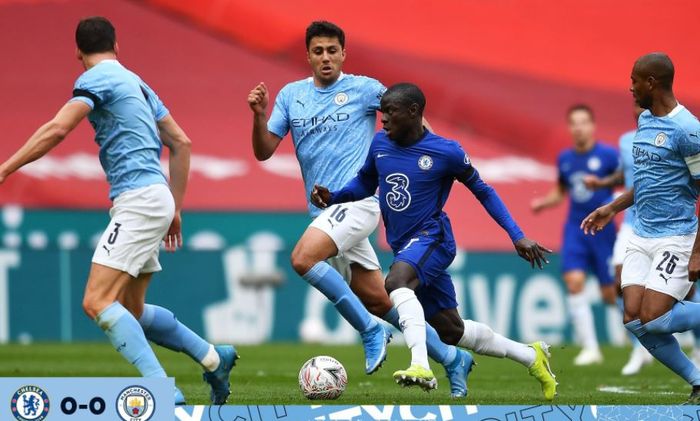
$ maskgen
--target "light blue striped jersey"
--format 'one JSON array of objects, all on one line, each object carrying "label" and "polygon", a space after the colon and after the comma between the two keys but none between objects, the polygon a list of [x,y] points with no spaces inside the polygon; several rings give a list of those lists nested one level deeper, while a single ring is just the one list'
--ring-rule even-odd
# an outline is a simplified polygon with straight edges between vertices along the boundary
[{"label": "light blue striped jersey", "polygon": [[152,89],[135,74],[124,67],[117,60],[103,60],[83,73],[75,82],[72,101],[82,101],[92,108],[88,118],[95,131],[95,141],[100,146],[99,158],[111,188],[109,196],[112,200],[122,192],[158,183],[168,184],[160,164],[162,145],[156,123],[170,113]]},{"label": "light blue striped jersey", "polygon": [[308,201],[314,184],[324,185],[332,191],[340,189],[355,176],[364,163],[373,136],[376,123],[376,113],[379,108],[380,100],[386,88],[378,81],[369,77],[346,74],[342,74],[335,83],[327,87],[316,87],[312,77],[287,84],[277,95],[272,113],[268,123],[268,130],[282,139],[290,130],[305,185],[308,210],[313,217],[322,212]]},{"label": "light blue striped jersey", "polygon": [[700,121],[679,103],[667,116],[655,117],[648,109],[639,116],[638,129],[633,142],[635,199],[637,218],[634,228],[636,234],[642,237],[666,237],[692,234],[697,231],[696,203],[698,198],[698,188],[695,183],[700,177]]}]

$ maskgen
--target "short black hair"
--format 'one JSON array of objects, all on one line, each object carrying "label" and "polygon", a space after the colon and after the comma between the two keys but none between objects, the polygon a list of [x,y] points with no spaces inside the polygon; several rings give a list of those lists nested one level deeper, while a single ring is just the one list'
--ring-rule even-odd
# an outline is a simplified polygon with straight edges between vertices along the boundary
[{"label": "short black hair", "polygon": [[588,105],[583,103],[579,103],[571,106],[567,109],[567,113],[566,114],[567,119],[571,117],[571,115],[575,112],[582,111],[588,113],[589,117],[590,117],[591,121],[595,122],[595,115],[592,108]]},{"label": "short black hair", "polygon": [[421,114],[423,113],[426,105],[426,99],[424,94],[418,86],[412,83],[403,82],[390,86],[383,95],[383,98],[396,97],[401,104],[408,107],[415,103],[419,106],[419,110]]},{"label": "short black hair", "polygon": [[675,70],[673,63],[668,55],[662,52],[655,52],[640,57],[635,64],[635,67],[640,69],[641,72],[646,76],[652,76],[659,82],[660,86],[668,90],[671,90],[673,85]]},{"label": "short black hair", "polygon": [[313,37],[322,37],[337,38],[342,48],[345,48],[345,33],[340,27],[333,23],[326,21],[314,21],[307,27],[305,39],[307,51]]},{"label": "short black hair", "polygon": [[107,52],[115,51],[116,35],[115,28],[109,20],[103,17],[97,16],[84,18],[78,23],[75,36],[78,49],[83,53],[88,54]]}]

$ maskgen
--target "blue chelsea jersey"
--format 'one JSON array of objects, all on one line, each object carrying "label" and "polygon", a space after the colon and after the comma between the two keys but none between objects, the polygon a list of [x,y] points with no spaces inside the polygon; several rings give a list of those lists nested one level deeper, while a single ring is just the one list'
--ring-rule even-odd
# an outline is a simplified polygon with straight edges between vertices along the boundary
[{"label": "blue chelsea jersey", "polygon": [[[324,185],[332,190],[343,187],[345,183],[352,179],[363,164],[372,139],[376,123],[376,113],[379,108],[381,98],[386,88],[378,81],[369,77],[346,74],[342,74],[335,83],[327,87],[316,87],[312,77],[288,84],[277,95],[272,113],[268,122],[268,130],[282,139],[290,131],[304,180],[307,203],[315,182]],[[309,211],[313,217],[320,213],[319,209],[308,203]]]},{"label": "blue chelsea jersey", "polygon": [[598,142],[590,150],[584,153],[578,153],[572,148],[565,150],[559,155],[558,162],[559,182],[566,187],[569,197],[569,204],[568,223],[580,224],[583,219],[591,212],[600,206],[612,201],[612,189],[606,188],[595,190],[588,189],[584,184],[583,180],[586,175],[595,175],[601,178],[614,173],[619,167],[618,153],[615,149]]},{"label": "blue chelsea jersey", "polygon": [[110,200],[123,192],[158,183],[168,184],[160,164],[162,145],[156,123],[167,116],[169,112],[152,89],[135,74],[124,67],[116,60],[103,60],[83,73],[75,82],[72,101],[81,101],[91,108],[88,118],[95,131],[95,141],[100,146],[99,158],[110,186]]}]

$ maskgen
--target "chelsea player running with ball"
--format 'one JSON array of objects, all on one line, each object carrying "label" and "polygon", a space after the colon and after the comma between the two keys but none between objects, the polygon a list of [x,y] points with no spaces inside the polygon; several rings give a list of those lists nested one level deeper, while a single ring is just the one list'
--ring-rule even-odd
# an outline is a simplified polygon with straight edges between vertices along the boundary
[{"label": "chelsea player running with ball", "polygon": [[549,401],[555,396],[557,383],[549,367],[549,350],[546,344],[539,342],[528,345],[517,343],[494,332],[486,325],[462,319],[458,313],[454,287],[447,269],[455,257],[456,248],[449,219],[442,210],[455,179],[463,183],[473,192],[495,221],[507,231],[519,255],[540,268],[546,261],[543,252],[551,252],[525,237],[494,190],[482,181],[467,155],[458,143],[431,133],[421,123],[426,100],[420,89],[413,84],[403,83],[390,87],[381,99],[383,130],[375,135],[365,162],[358,175],[342,188],[332,192],[322,186],[315,186],[311,199],[316,206],[324,208],[373,196],[378,186],[381,211],[386,227],[387,237],[395,256],[385,284],[386,289],[399,314],[401,327],[412,355],[410,368],[393,373],[395,380],[404,385],[418,385],[427,390],[437,388],[437,382],[429,366],[426,351],[426,320],[436,329],[445,342],[467,348],[486,355],[511,358],[529,368],[530,373],[540,381],[545,396]]},{"label": "chelsea player running with ball", "polygon": [[[248,102],[254,114],[252,142],[256,159],[263,161],[271,158],[283,138],[290,131],[309,197],[315,180],[339,189],[358,172],[367,154],[374,130],[379,101],[386,88],[375,79],[341,73],[345,57],[345,35],[341,28],[329,22],[312,22],[306,32],[307,58],[313,73],[312,77],[288,84],[278,94],[269,121],[266,114],[269,97],[267,87],[262,82],[249,93]],[[327,297],[341,314],[361,335],[365,351],[367,375],[377,370],[386,357],[386,346],[391,334],[371,317],[370,312],[399,328],[399,318],[384,288],[380,264],[368,238],[379,223],[379,206],[375,197],[342,206],[334,206],[322,212],[309,203],[309,212],[314,219],[291,253],[292,266],[301,277]],[[454,398],[466,396],[466,378],[473,362],[470,354],[441,342],[437,332],[432,328],[427,331],[429,356],[445,366]]]},{"label": "chelsea player running with ball", "polygon": [[688,404],[700,405],[700,371],[683,352],[673,333],[686,331],[700,326],[700,304],[684,300],[694,283],[700,276],[700,245],[697,234],[698,219],[695,213],[700,185],[700,121],[677,101],[673,92],[674,67],[669,57],[662,53],[652,53],[641,57],[634,64],[631,75],[631,92],[636,102],[646,110],[639,116],[638,129],[633,142],[634,168],[634,187],[611,203],[595,210],[582,221],[581,226],[585,233],[595,234],[603,230],[616,214],[634,205],[636,210],[634,233],[629,239],[622,269],[622,280],[625,326],[654,357],[693,386]]},{"label": "chelsea player running with ball", "polygon": [[[178,321],[170,310],[145,302],[146,291],[154,272],[162,270],[158,260],[160,243],[165,240],[166,250],[173,251],[182,246],[181,209],[188,179],[190,156],[190,141],[153,90],[143,81],[116,60],[118,49],[114,27],[106,18],[92,17],[79,22],[76,32],[77,56],[86,70],[75,83],[72,98],[51,121],[40,127],[16,153],[0,166],[0,183],[24,165],[40,158],[56,146],[87,116],[95,131],[95,140],[100,148],[100,161],[110,184],[111,220],[95,250],[83,300],[83,310],[106,334],[117,351],[140,371],[144,377],[167,377],[149,344],[149,340],[174,351],[184,352],[203,366],[205,380],[211,385],[211,399],[214,404],[224,404],[230,393],[229,374],[238,355],[232,346],[213,346]],[[170,185],[159,164],[163,143],[170,149]],[[176,387],[175,404],[185,404],[185,398]]]}]

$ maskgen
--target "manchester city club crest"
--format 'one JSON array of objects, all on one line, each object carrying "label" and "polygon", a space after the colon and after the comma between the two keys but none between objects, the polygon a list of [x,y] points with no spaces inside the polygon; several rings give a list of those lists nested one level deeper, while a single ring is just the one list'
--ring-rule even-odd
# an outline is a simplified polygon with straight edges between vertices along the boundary
[{"label": "manchester city club crest", "polygon": [[16,420],[21,421],[41,421],[45,419],[49,413],[50,405],[49,398],[45,391],[38,387],[29,385],[31,386],[24,386],[16,391],[12,397],[11,402],[11,411]]},{"label": "manchester city club crest", "polygon": [[139,386],[130,386],[122,391],[119,395],[117,401],[117,411],[122,420],[127,421],[147,421],[153,416],[155,409],[155,402],[152,393],[146,388]]},{"label": "manchester city club crest", "polygon": [[661,146],[666,142],[667,136],[665,133],[661,132],[655,137],[655,141],[654,142],[656,146]]},{"label": "manchester city club crest", "polygon": [[431,157],[427,155],[424,155],[419,158],[418,163],[419,168],[423,170],[427,170],[431,168],[433,164],[433,161]]},{"label": "manchester city club crest", "polygon": [[337,93],[334,99],[335,104],[341,106],[347,103],[349,99],[348,95],[343,92]]}]

